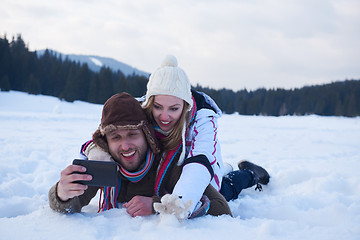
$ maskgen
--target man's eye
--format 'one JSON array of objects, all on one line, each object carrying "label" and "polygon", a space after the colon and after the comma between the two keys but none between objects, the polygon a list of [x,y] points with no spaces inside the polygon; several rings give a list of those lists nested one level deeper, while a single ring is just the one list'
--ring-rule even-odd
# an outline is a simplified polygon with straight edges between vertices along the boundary
[{"label": "man's eye", "polygon": [[138,135],[138,133],[134,132],[135,133],[130,133],[129,136],[133,137]]}]

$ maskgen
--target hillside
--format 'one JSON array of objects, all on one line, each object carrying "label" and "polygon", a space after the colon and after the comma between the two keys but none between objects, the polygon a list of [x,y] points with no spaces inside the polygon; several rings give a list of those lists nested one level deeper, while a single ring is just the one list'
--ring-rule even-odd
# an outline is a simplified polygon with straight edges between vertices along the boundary
[{"label": "hillside", "polygon": [[[64,60],[67,58],[72,61],[81,63],[82,64],[87,64],[90,70],[95,71],[93,72],[98,72],[100,71],[102,67],[109,67],[112,71],[117,72],[115,71],[120,71],[126,76],[133,75],[137,75],[147,77],[149,76],[149,73],[147,73],[129,65],[121,62],[117,60],[111,58],[89,55],[66,54],[64,54],[54,50],[48,49],[51,53],[60,57]],[[44,54],[46,50],[36,50],[38,57],[40,57]]]}]

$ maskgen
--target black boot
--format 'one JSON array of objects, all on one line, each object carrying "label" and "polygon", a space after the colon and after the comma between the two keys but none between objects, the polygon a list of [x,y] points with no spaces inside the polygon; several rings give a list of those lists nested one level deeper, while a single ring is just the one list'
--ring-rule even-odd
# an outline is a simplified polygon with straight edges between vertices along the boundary
[{"label": "black boot", "polygon": [[269,182],[270,176],[267,171],[263,168],[259,166],[248,161],[243,161],[239,162],[238,166],[240,170],[246,170],[252,173],[254,180],[254,185],[256,184],[257,186],[255,190],[258,189],[261,191],[262,189],[260,184],[266,185]]}]

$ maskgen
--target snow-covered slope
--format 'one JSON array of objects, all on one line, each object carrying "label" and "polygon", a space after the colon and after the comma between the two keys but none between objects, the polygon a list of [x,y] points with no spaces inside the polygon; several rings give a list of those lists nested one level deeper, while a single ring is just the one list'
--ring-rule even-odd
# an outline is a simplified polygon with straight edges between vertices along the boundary
[{"label": "snow-covered slope", "polygon": [[267,117],[231,115],[224,115],[219,122],[219,135],[224,160],[235,167],[240,159],[248,159],[265,167],[271,173],[271,182],[260,192],[249,189],[242,192],[236,200],[229,203],[235,218],[225,216],[217,217],[206,216],[180,223],[172,219],[162,219],[157,216],[131,218],[124,209],[115,209],[98,214],[96,199],[79,214],[63,215],[52,211],[48,206],[47,194],[49,189],[59,178],[60,171],[72,162],[73,158],[77,157],[81,144],[89,139],[99,124],[102,106],[81,102],[67,103],[52,97],[31,95],[17,92],[0,92],[0,225],[1,239],[190,239],[299,239],[303,240],[342,239],[352,240],[359,239],[360,233],[360,118],[305,116]]},{"label": "snow-covered slope", "polygon": [[[114,71],[116,71],[120,70],[123,74],[127,76],[133,74],[148,77],[150,73],[147,73],[129,65],[116,60],[111,58],[97,56],[89,55],[66,54],[60,53],[53,50],[49,50],[51,51],[62,57],[64,60],[67,56],[70,60],[77,62],[83,63],[87,63],[89,68],[94,71],[97,72],[99,71],[101,67],[108,67]],[[37,53],[40,56],[46,51],[44,50],[38,50]]]}]

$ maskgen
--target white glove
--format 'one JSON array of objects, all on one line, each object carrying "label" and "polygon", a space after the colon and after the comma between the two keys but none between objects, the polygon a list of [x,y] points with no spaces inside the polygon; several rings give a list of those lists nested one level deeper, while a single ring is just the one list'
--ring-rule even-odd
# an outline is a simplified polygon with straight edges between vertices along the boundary
[{"label": "white glove", "polygon": [[177,217],[177,219],[182,220],[187,219],[190,215],[190,207],[192,206],[192,202],[193,201],[189,200],[184,204],[184,202],[177,195],[173,194],[165,194],[161,199],[161,203],[154,203],[154,210],[160,214],[160,215],[165,214],[169,214],[173,215]]}]

